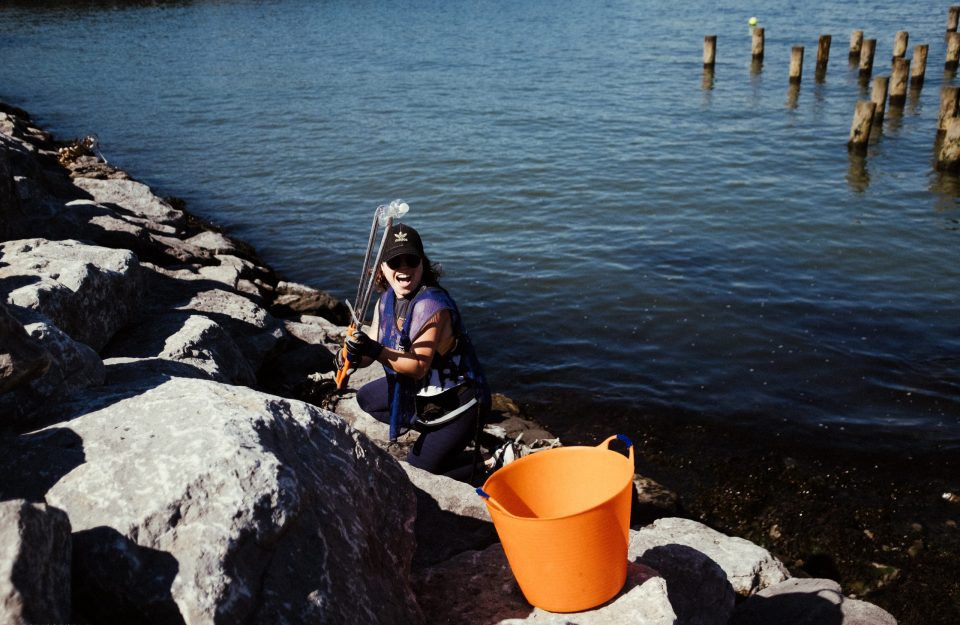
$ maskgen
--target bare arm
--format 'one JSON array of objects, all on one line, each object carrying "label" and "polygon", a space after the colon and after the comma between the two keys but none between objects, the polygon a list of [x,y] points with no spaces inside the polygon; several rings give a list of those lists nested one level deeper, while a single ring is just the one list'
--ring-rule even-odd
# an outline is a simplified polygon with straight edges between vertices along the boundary
[{"label": "bare arm", "polygon": [[454,339],[450,310],[441,310],[425,323],[419,335],[413,339],[410,351],[402,352],[385,346],[377,360],[400,374],[409,376],[415,379],[419,379],[425,376],[436,352],[445,353],[451,348]]}]

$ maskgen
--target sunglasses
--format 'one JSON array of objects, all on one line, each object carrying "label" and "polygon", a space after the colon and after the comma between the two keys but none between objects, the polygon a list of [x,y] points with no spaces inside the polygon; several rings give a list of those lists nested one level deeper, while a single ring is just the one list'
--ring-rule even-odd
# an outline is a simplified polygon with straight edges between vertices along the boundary
[{"label": "sunglasses", "polygon": [[391,270],[396,270],[402,267],[415,268],[419,266],[421,262],[421,257],[413,254],[405,254],[387,260],[386,263]]}]

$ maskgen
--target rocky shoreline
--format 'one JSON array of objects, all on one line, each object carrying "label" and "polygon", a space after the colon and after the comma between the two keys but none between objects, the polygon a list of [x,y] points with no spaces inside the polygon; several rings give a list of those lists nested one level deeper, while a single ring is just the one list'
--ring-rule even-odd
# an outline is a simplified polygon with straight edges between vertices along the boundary
[{"label": "rocky shoreline", "polygon": [[[627,585],[609,603],[576,615],[554,615],[527,605],[510,572],[485,506],[470,485],[419,471],[401,461],[404,446],[387,444],[385,428],[358,410],[352,393],[334,394],[332,354],[342,340],[347,313],[341,304],[315,288],[285,281],[259,259],[255,251],[99,159],[81,142],[61,142],[34,126],[26,112],[0,104],[0,558],[0,621],[15,623],[521,623],[766,623],[891,624],[895,618],[873,604],[847,597],[828,579],[791,577],[787,567],[763,547],[673,515],[676,499],[648,477],[636,475]],[[527,442],[552,435],[521,415],[507,398],[498,396],[495,420],[484,436],[489,446],[523,434]],[[378,372],[369,368],[351,382],[356,385]]]}]

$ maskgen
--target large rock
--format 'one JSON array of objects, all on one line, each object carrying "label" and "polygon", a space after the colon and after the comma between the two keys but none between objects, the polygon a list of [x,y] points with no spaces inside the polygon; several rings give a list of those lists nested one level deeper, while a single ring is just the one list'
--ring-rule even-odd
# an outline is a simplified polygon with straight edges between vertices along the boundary
[{"label": "large rock", "polygon": [[695,521],[679,518],[663,518],[640,530],[632,533],[629,548],[630,559],[635,559],[659,571],[666,581],[671,601],[676,611],[679,625],[725,625],[733,612],[737,594],[746,595],[787,578],[788,574],[785,567],[765,550],[743,539],[727,536]]},{"label": "large rock", "polygon": [[186,303],[178,307],[177,310],[203,314],[214,320],[228,331],[253,369],[257,370],[272,351],[276,349],[280,340],[286,335],[283,325],[265,309],[247,297],[224,289],[215,288],[198,292]]},{"label": "large rock", "polygon": [[666,585],[655,571],[639,563],[629,563],[626,583],[620,593],[608,602],[591,610],[570,614],[553,614],[532,606],[527,602],[515,580],[500,544],[495,544],[483,550],[466,552],[438,565],[420,571],[415,578],[420,603],[432,623],[498,623],[502,625],[517,625],[525,622],[558,625],[617,625],[621,623],[642,623],[650,625],[673,625],[677,620],[668,598]]},{"label": "large rock", "polygon": [[18,499],[0,502],[0,623],[65,623],[70,621],[71,557],[71,526],[66,514],[62,511],[46,505]]},{"label": "large rock", "polygon": [[[423,621],[407,581],[414,550],[412,528],[416,501],[400,465],[335,416],[307,404],[284,400],[248,389],[201,380],[146,376],[138,380],[128,376],[123,385],[80,397],[62,407],[58,415],[82,442],[83,462],[48,488],[47,501],[67,511],[76,532],[74,554],[79,613],[93,622],[181,623],[417,623]],[[18,470],[42,472],[44,467],[18,463]]]},{"label": "large rock", "polygon": [[6,306],[0,300],[0,394],[4,393],[43,374],[52,362],[51,356],[34,338],[30,337],[21,322],[11,315]]},{"label": "large rock", "polygon": [[53,241],[42,239],[29,239],[0,243],[0,293],[8,303],[41,313],[75,340],[100,350],[121,327],[128,323],[138,306],[138,298],[142,297],[138,259],[131,252],[88,245],[73,240]]},{"label": "large rock", "polygon": [[181,228],[186,225],[186,213],[175,208],[167,201],[156,196],[147,185],[133,180],[114,179],[106,180],[80,177],[73,180],[75,185],[88,193],[95,202],[105,205],[114,205],[136,216],[152,222]]},{"label": "large rock", "polygon": [[700,552],[722,569],[734,592],[742,596],[750,595],[768,586],[781,582],[790,576],[785,566],[765,549],[742,538],[728,536],[690,519],[678,518],[663,518],[632,535],[629,550],[632,557],[637,557],[645,562],[654,555],[648,551],[660,548],[656,555],[659,565],[671,558],[670,554],[663,551],[664,546],[676,545],[685,548],[676,550],[676,558],[681,561],[693,551]]},{"label": "large rock", "polygon": [[737,607],[730,625],[766,625],[772,623],[782,625],[896,625],[896,619],[880,607],[863,601],[846,598],[842,593],[838,582],[826,579],[789,579],[778,584],[763,589]]}]

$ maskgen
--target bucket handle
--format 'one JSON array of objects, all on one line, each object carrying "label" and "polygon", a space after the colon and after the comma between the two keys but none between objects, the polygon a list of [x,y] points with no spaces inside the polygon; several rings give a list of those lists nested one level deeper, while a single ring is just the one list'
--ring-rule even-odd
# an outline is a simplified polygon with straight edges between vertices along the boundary
[{"label": "bucket handle", "polygon": [[497,508],[499,511],[512,517],[514,515],[509,512],[495,499],[488,493],[481,488],[476,488],[476,493],[487,501],[491,505]]},{"label": "bucket handle", "polygon": [[622,434],[618,434],[609,437],[597,446],[600,447],[608,447],[611,442],[616,439],[621,441],[627,446],[628,458],[632,465],[634,458],[634,446],[631,440],[626,436]]}]

